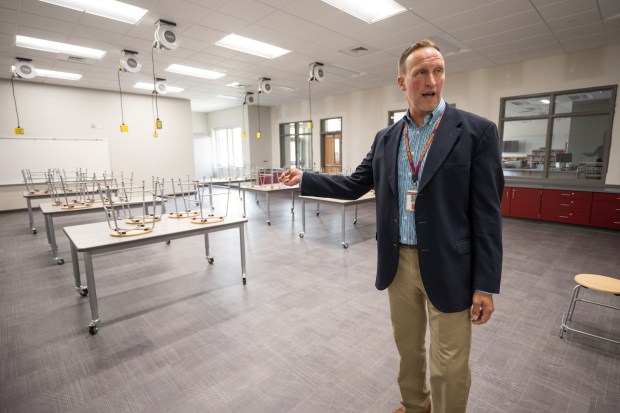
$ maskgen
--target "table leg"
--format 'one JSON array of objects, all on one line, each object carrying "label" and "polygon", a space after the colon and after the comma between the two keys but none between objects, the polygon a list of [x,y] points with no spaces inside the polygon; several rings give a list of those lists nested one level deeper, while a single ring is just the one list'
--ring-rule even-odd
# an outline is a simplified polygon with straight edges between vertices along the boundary
[{"label": "table leg", "polygon": [[213,200],[212,195],[213,197],[212,184],[213,183],[209,183],[208,185],[209,189],[209,202],[211,213],[213,213],[214,209]]},{"label": "table leg", "polygon": [[302,230],[299,234],[299,238],[303,238],[305,234],[305,199],[302,199]]},{"label": "table leg", "polygon": [[292,200],[291,213],[294,213],[295,206],[294,199],[294,192],[295,194],[294,190],[292,191],[291,192]]},{"label": "table leg", "polygon": [[34,225],[33,211],[32,208],[31,199],[27,197],[26,199],[27,203],[28,214],[29,218],[29,222],[30,228],[33,234],[37,234],[37,231]]},{"label": "table leg", "polygon": [[246,198],[247,194],[245,190],[243,190],[243,213],[242,217],[245,218],[246,216]]},{"label": "table leg", "polygon": [[348,248],[348,243],[346,243],[345,238],[345,218],[346,220],[345,213],[345,207],[343,204],[342,209],[342,224],[341,222],[342,230],[342,239],[341,244],[345,249]]},{"label": "table leg", "polygon": [[89,290],[89,302],[91,310],[91,321],[89,325],[89,332],[92,336],[98,332],[98,326],[100,322],[98,310],[98,306],[94,274],[92,259],[91,253],[88,250],[83,253],[84,260],[87,283]]},{"label": "table leg", "polygon": [[209,234],[207,233],[204,234],[205,242],[205,251],[207,260],[209,264],[212,264],[214,262],[214,258],[213,257],[209,255],[210,251],[209,238]]},{"label": "table leg", "polygon": [[357,204],[355,204],[354,207],[355,216],[354,217],[353,224],[355,225],[357,221],[357,214],[358,210],[357,208]]},{"label": "table leg", "polygon": [[242,270],[242,281],[243,285],[246,285],[247,274],[246,271],[246,264],[245,247],[244,224],[243,222],[239,225],[240,247],[241,266]]},{"label": "table leg", "polygon": [[57,264],[60,265],[64,264],[64,258],[59,256],[58,255],[58,246],[56,242],[55,231],[53,221],[53,217],[51,214],[47,214],[47,221],[46,230],[50,232],[48,232],[48,237],[49,239],[53,257]]},{"label": "table leg", "polygon": [[70,242],[71,254],[74,279],[75,284],[75,288],[81,296],[86,296],[88,293],[88,287],[81,284],[81,278],[79,266],[79,260],[77,250],[73,242]]},{"label": "table leg", "polygon": [[271,224],[270,219],[270,205],[269,192],[266,192],[266,200],[267,206],[268,220],[267,222],[269,226]]}]

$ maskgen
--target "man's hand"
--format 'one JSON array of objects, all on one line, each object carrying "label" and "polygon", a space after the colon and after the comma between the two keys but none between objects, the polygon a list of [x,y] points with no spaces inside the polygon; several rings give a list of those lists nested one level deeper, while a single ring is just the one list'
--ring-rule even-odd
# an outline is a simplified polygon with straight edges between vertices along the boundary
[{"label": "man's hand", "polygon": [[473,297],[473,302],[471,310],[471,319],[473,324],[480,325],[486,323],[490,319],[492,314],[494,310],[493,297],[492,295],[481,293],[483,292],[475,291]]},{"label": "man's hand", "polygon": [[279,180],[283,184],[289,186],[293,186],[300,183],[301,177],[303,172],[296,168],[292,167],[281,174]]}]

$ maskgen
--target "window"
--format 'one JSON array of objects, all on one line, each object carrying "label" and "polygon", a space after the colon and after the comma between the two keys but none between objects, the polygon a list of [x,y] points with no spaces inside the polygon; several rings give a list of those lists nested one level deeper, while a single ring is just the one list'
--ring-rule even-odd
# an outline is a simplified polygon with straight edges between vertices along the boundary
[{"label": "window", "polygon": [[501,103],[500,126],[502,159],[505,176],[537,179],[570,180],[585,179],[603,181],[607,167],[617,86],[602,87],[602,88],[555,92],[520,97],[502,98]]},{"label": "window", "polygon": [[389,126],[397,122],[404,117],[407,112],[407,109],[404,109],[400,110],[393,110],[388,112],[388,122],[387,126]]},{"label": "window", "polygon": [[312,156],[312,122],[308,121],[294,122],[280,124],[280,162],[282,168],[296,167],[302,169],[312,169],[313,165]]},{"label": "window", "polygon": [[213,167],[215,172],[214,176],[232,176],[230,170],[236,168],[243,168],[244,165],[243,158],[241,127],[234,127],[232,128],[218,128],[214,129],[213,149]]}]

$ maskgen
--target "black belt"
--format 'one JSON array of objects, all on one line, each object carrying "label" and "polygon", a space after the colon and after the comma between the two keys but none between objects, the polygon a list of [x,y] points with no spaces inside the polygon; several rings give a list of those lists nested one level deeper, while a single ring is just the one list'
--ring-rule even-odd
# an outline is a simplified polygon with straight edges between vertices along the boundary
[{"label": "black belt", "polygon": [[404,248],[417,250],[418,248],[418,246],[416,245],[406,244],[402,244],[401,242],[400,247]]}]

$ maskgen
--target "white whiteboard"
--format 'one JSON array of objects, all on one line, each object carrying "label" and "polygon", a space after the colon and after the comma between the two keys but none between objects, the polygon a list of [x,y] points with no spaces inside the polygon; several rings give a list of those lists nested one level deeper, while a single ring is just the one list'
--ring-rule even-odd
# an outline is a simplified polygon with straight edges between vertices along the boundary
[{"label": "white whiteboard", "polygon": [[94,173],[98,175],[111,171],[109,141],[102,139],[50,138],[8,138],[0,137],[0,185],[23,184],[22,169],[28,169],[33,172],[44,172],[50,169],[60,169],[69,172],[79,170],[87,170],[90,176]]}]

